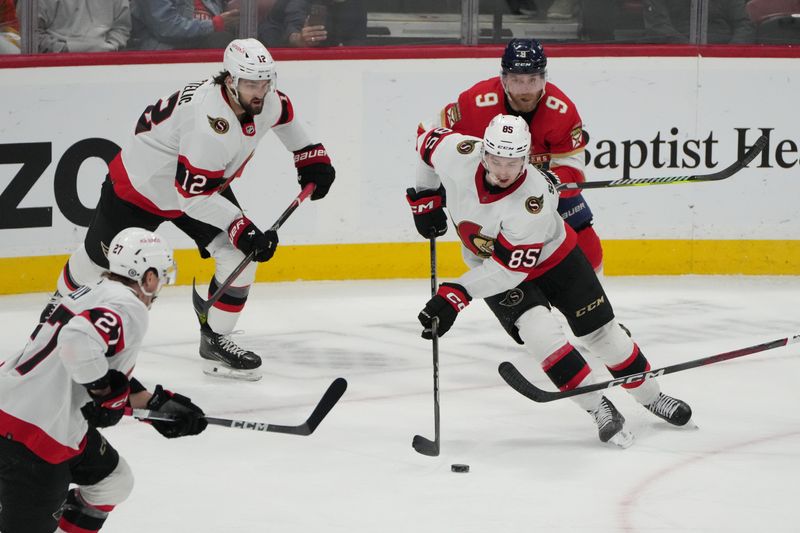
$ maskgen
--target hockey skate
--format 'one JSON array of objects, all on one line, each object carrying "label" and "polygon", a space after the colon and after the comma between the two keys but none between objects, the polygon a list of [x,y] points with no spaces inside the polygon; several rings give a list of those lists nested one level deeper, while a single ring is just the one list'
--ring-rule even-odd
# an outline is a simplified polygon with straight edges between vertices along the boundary
[{"label": "hockey skate", "polygon": [[621,448],[628,448],[633,442],[634,438],[633,434],[623,428],[625,420],[623,416],[607,398],[603,396],[600,403],[596,409],[587,411],[594,419],[598,427],[598,434],[601,442],[609,442]]},{"label": "hockey skate", "polygon": [[[676,426],[685,426],[690,420],[692,415],[692,411],[689,405],[683,401],[661,393],[660,392],[656,400],[644,406],[647,410],[669,423]],[[692,427],[696,427],[693,423]]]},{"label": "hockey skate", "polygon": [[256,381],[261,379],[261,373],[256,370],[262,363],[261,358],[253,352],[241,348],[230,338],[230,334],[226,335],[216,333],[205,327],[201,329],[200,356],[208,361],[204,366],[203,372],[211,376]]}]

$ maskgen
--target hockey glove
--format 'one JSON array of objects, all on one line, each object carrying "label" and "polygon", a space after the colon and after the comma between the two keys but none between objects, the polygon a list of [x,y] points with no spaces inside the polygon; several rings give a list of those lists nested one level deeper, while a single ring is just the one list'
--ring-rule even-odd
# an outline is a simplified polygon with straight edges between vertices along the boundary
[{"label": "hockey glove", "polygon": [[[122,417],[127,403],[130,390],[129,382],[125,374],[117,370],[110,369],[104,377],[89,384],[84,384],[92,398],[92,402],[85,404],[81,409],[82,414],[89,424],[96,428],[100,428],[112,426],[118,423]],[[102,390],[108,388],[108,392],[100,394],[92,391]]]},{"label": "hockey glove", "polygon": [[414,220],[418,233],[425,238],[430,238],[444,235],[447,231],[447,217],[443,209],[446,204],[445,193],[443,186],[436,190],[423,190],[418,192],[413,188],[407,189],[407,200],[411,207],[412,212],[414,216]]},{"label": "hockey glove", "polygon": [[428,301],[418,316],[419,320],[423,327],[422,337],[426,339],[432,339],[432,333],[431,329],[433,320],[438,318],[437,327],[437,336],[441,337],[451,328],[459,312],[465,308],[472,299],[464,287],[458,284],[442,283],[435,296]]},{"label": "hockey glove", "polygon": [[157,385],[147,405],[148,409],[172,416],[175,420],[167,421],[151,421],[152,426],[160,433],[167,438],[174,438],[200,434],[207,426],[207,422],[204,416],[204,412],[187,397],[165,390],[161,385]]},{"label": "hockey glove", "polygon": [[294,162],[298,172],[298,181],[302,189],[309,183],[315,184],[315,189],[310,198],[312,201],[323,198],[328,192],[335,178],[335,170],[331,163],[326,150],[322,144],[315,144],[307,146],[300,150],[294,152]]},{"label": "hockey glove", "polygon": [[243,216],[235,220],[228,228],[228,235],[232,244],[246,255],[254,251],[254,260],[258,262],[265,262],[272,258],[279,242],[277,232],[273,230],[262,232],[247,218]]}]

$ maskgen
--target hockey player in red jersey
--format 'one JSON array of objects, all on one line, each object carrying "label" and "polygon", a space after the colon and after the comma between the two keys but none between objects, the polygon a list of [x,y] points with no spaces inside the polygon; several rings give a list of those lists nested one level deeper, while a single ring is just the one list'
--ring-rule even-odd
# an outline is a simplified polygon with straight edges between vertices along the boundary
[{"label": "hockey player in red jersey", "polygon": [[[587,349],[605,363],[611,374],[617,377],[649,370],[651,366],[637,345],[618,325],[608,298],[590,263],[577,245],[575,232],[557,212],[556,176],[528,165],[531,141],[526,120],[516,116],[498,115],[487,126],[483,139],[458,134],[446,128],[431,129],[418,138],[419,162],[415,186],[406,192],[418,232],[425,238],[443,235],[447,229],[446,206],[462,244],[462,254],[470,270],[454,282],[443,283],[419,315],[424,338],[431,338],[432,321],[436,318],[438,335],[444,335],[473,298],[483,298],[507,332],[534,356],[553,383],[563,391],[595,382],[593,373],[580,352],[570,344],[549,308],[556,307],[566,318],[573,333]],[[573,397],[575,402],[594,417],[601,441],[627,447],[634,437],[624,428],[624,418],[606,397],[598,392]],[[691,417],[691,409],[686,403],[661,393],[657,381],[653,379],[622,386],[640,403],[657,416],[674,425],[685,425]]]},{"label": "hockey player in red jersey", "polygon": [[[126,405],[169,413],[176,422],[152,422],[152,426],[167,438],[198,434],[208,425],[201,410],[186,397],[168,391],[158,384],[151,393],[131,375],[148,325],[148,310],[163,285],[174,281],[175,269],[172,250],[159,235],[140,228],[127,228],[109,242],[108,269],[97,283],[82,287],[64,296],[45,322],[37,326],[24,350],[0,363],[0,481],[0,532],[11,533],[89,532],[99,531],[112,509],[126,499],[133,487],[132,469],[97,429],[115,425],[122,418]],[[70,482],[78,486],[68,491]]]},{"label": "hockey player in red jersey", "polygon": [[[262,231],[245,215],[231,188],[231,182],[240,176],[262,137],[271,130],[293,155],[300,185],[315,184],[312,200],[324,198],[334,180],[335,172],[323,145],[312,140],[297,120],[289,97],[278,90],[275,63],[266,48],[255,39],[233,40],[224,52],[223,71],[214,78],[189,84],[145,109],[134,128],[129,142],[109,165],[109,176],[102,188],[100,200],[83,244],[73,253],[58,280],[58,290],[54,299],[96,279],[107,265],[106,253],[109,241],[122,228],[136,226],[154,230],[164,221],[170,221],[195,241],[203,257],[214,257],[216,269],[208,292],[212,294],[251,251],[256,262],[268,261],[275,252],[279,239],[275,230]],[[201,324],[200,356],[212,362],[204,371],[213,375],[255,380],[262,376],[256,369],[263,363],[258,355],[237,345],[230,336],[245,305],[257,266],[255,262],[248,266],[209,311],[207,322]]]},{"label": "hockey player in red jersey", "polygon": [[[457,101],[449,104],[442,110],[438,123],[459,133],[480,137],[491,119],[498,114],[508,114],[522,117],[529,125],[532,137],[531,163],[539,168],[548,169],[556,175],[561,182],[584,182],[585,176],[583,123],[575,105],[556,85],[546,81],[547,58],[541,44],[535,39],[512,39],[507,46],[501,60],[502,72],[500,76],[481,81],[460,94]],[[600,241],[592,226],[592,213],[580,191],[561,191],[558,211],[576,233],[578,244],[597,272],[602,272],[602,249]]]}]

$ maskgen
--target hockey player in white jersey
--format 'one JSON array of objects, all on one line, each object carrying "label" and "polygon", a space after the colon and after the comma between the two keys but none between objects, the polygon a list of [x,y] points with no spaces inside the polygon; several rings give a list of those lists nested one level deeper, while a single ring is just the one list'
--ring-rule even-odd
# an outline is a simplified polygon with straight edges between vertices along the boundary
[{"label": "hockey player in white jersey", "polygon": [[[553,383],[563,391],[595,382],[593,374],[584,357],[567,339],[549,307],[556,307],[566,318],[573,333],[587,349],[605,363],[611,374],[618,377],[651,369],[637,344],[618,326],[610,302],[590,264],[576,244],[576,233],[558,216],[557,178],[528,164],[531,139],[526,121],[518,117],[499,114],[489,123],[483,139],[461,135],[444,128],[431,129],[418,138],[419,162],[415,187],[406,192],[418,232],[426,238],[443,235],[447,229],[446,206],[462,244],[462,254],[470,270],[452,283],[442,283],[419,315],[424,337],[430,339],[433,319],[437,319],[438,336],[444,335],[473,298],[483,298],[506,331],[535,357]],[[624,427],[624,418],[605,396],[598,392],[572,397],[575,402],[594,417],[601,441],[628,447],[634,438]],[[654,379],[622,386],[648,410],[673,425],[685,425],[692,416],[687,403],[663,394]]]},{"label": "hockey player in white jersey", "polygon": [[[109,165],[109,176],[102,188],[100,200],[83,245],[72,255],[58,280],[58,290],[54,299],[96,279],[107,265],[106,252],[110,239],[123,228],[133,226],[155,230],[163,221],[170,221],[195,241],[203,257],[214,257],[216,269],[209,288],[209,295],[215,291],[248,253],[254,252],[256,262],[268,261],[275,252],[279,239],[275,231],[261,231],[245,215],[230,186],[232,181],[240,176],[262,137],[271,130],[293,155],[300,185],[316,184],[311,200],[323,199],[334,180],[335,172],[323,144],[313,141],[296,119],[290,98],[278,90],[275,63],[266,48],[254,38],[232,41],[224,52],[223,71],[213,78],[189,84],[145,109],[134,128],[129,142]],[[236,345],[230,336],[247,299],[258,266],[254,262],[249,265],[209,311],[207,323],[201,324],[200,356],[220,365],[212,374],[258,380],[261,357]]]},{"label": "hockey player in white jersey", "polygon": [[[175,269],[172,250],[159,235],[140,228],[127,228],[111,239],[108,255],[109,268],[97,283],[84,286],[64,296],[46,321],[37,327],[22,352],[0,362],[0,470],[0,532],[13,533],[92,532],[99,530],[113,508],[127,498],[133,487],[133,476],[127,463],[96,429],[115,425],[121,418],[127,405],[170,413],[177,422],[152,422],[153,427],[167,438],[198,434],[207,426],[202,410],[186,397],[171,393],[158,384],[151,393],[131,375],[148,325],[148,310],[163,285],[174,281]],[[78,486],[68,491],[70,482]]]}]

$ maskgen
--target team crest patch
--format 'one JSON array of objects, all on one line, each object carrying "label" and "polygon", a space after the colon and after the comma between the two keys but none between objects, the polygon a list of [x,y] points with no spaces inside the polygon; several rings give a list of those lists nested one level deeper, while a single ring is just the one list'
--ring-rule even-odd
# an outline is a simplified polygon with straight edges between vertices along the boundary
[{"label": "team crest patch", "polygon": [[446,123],[451,125],[456,123],[460,121],[461,117],[460,109],[458,103],[455,103],[449,106],[448,106],[445,112],[447,121]]},{"label": "team crest patch", "polygon": [[542,210],[544,197],[543,195],[539,196],[532,196],[527,199],[525,203],[526,209],[532,214],[538,214]]},{"label": "team crest patch", "polygon": [[211,127],[216,133],[221,134],[226,134],[229,130],[229,125],[228,121],[223,118],[219,117],[215,118],[213,117],[207,116],[207,118]]},{"label": "team crest patch", "polygon": [[510,290],[506,293],[504,298],[499,303],[504,306],[511,307],[515,306],[521,302],[524,298],[524,292],[519,288],[515,288]]},{"label": "team crest patch", "polygon": [[493,255],[494,243],[494,239],[480,234],[475,234],[470,237],[472,243],[476,250],[479,257],[488,258]]},{"label": "team crest patch", "polygon": [[468,141],[463,141],[457,145],[456,150],[461,154],[469,154],[473,152],[475,148],[475,146],[478,141],[474,140],[466,140]]},{"label": "team crest patch", "polygon": [[583,138],[583,133],[582,126],[579,124],[572,130],[570,134],[573,144],[573,148],[579,148],[582,142]]}]

